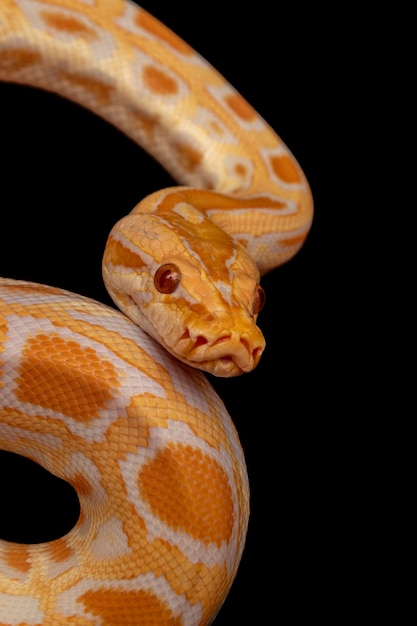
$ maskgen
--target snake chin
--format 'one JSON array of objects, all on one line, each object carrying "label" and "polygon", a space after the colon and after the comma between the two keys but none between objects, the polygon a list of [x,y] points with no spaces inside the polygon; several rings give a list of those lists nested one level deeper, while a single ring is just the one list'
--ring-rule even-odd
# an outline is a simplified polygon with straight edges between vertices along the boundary
[{"label": "snake chin", "polygon": [[239,376],[244,373],[244,370],[238,367],[231,356],[226,356],[221,358],[214,361],[209,361],[197,364],[199,368],[217,377],[223,377],[225,378]]}]

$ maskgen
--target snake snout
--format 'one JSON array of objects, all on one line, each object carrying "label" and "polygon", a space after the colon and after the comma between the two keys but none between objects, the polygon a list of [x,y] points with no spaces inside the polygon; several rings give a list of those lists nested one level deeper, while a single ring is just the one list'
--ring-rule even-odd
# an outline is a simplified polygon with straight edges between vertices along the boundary
[{"label": "snake snout", "polygon": [[254,331],[250,334],[235,331],[227,332],[213,338],[209,338],[205,335],[200,333],[193,339],[189,330],[181,337],[187,341],[186,359],[192,364],[218,376],[233,376],[250,371],[256,367],[263,351],[265,342],[261,332],[256,326]]}]

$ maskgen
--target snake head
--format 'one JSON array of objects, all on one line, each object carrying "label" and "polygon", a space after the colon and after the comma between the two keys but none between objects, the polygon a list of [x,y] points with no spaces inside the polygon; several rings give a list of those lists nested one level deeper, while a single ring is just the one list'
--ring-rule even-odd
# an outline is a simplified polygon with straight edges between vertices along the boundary
[{"label": "snake head", "polygon": [[202,214],[196,215],[188,205],[181,210],[186,216],[153,214],[132,213],[121,220],[111,232],[103,259],[103,277],[110,295],[122,311],[178,359],[187,364],[218,376],[228,377],[251,371],[258,363],[265,345],[264,337],[256,324],[257,315],[264,302],[264,295],[259,283],[259,270],[244,248]]}]

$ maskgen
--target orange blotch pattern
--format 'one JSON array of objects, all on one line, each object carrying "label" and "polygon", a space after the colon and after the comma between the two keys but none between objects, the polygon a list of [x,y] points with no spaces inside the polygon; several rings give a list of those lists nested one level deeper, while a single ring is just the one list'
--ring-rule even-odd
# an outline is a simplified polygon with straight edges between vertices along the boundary
[{"label": "orange blotch pattern", "polygon": [[136,21],[138,26],[149,32],[152,35],[167,44],[172,48],[184,55],[190,56],[194,54],[194,52],[190,46],[183,41],[164,25],[151,16],[146,11],[142,10],[137,14]]},{"label": "orange blotch pattern", "polygon": [[49,542],[47,546],[48,552],[51,559],[55,562],[60,562],[64,561],[69,558],[73,555],[73,549],[69,546],[67,542],[63,537],[54,541]]},{"label": "orange blotch pattern", "polygon": [[200,450],[188,445],[172,444],[165,449],[159,451],[153,459],[143,467],[138,477],[138,487],[142,497],[147,500],[153,513],[177,531],[183,531],[206,545],[213,543],[219,547],[223,541],[228,542],[233,529],[234,519],[232,492],[227,476],[219,464]]},{"label": "orange blotch pattern", "polygon": [[165,96],[175,95],[179,89],[175,80],[163,71],[150,65],[143,67],[143,79],[145,84],[149,90],[158,95]]},{"label": "orange blotch pattern", "polygon": [[111,95],[114,89],[113,86],[107,84],[95,78],[73,74],[66,72],[61,72],[60,76],[66,81],[70,83],[76,87],[81,88],[89,93],[94,97],[96,101],[103,105],[109,105],[111,101]]},{"label": "orange blotch pattern", "polygon": [[25,49],[14,48],[16,49],[9,49],[0,51],[0,68],[7,72],[15,72],[40,62],[41,56],[39,53]]},{"label": "orange blotch pattern", "polygon": [[234,168],[236,173],[239,177],[245,177],[247,173],[247,169],[243,164],[239,163],[237,164],[236,164]]},{"label": "orange blotch pattern", "polygon": [[202,153],[197,150],[193,147],[184,143],[176,145],[177,158],[183,168],[188,171],[194,171],[200,164],[203,158]]},{"label": "orange blotch pattern", "polygon": [[159,122],[158,118],[153,116],[149,114],[146,114],[140,111],[136,111],[132,113],[135,120],[145,134],[149,137],[154,133],[156,127],[158,126]]},{"label": "orange blotch pattern", "polygon": [[101,357],[91,348],[85,348],[73,340],[66,340],[56,334],[48,334],[40,333],[27,341],[23,351],[19,374],[16,380],[18,388],[16,394],[19,400],[59,412],[79,421],[85,421],[99,417],[99,413],[113,397],[115,388],[119,385],[116,371],[112,363]]},{"label": "orange blotch pattern", "polygon": [[61,32],[64,32],[73,35],[78,35],[86,39],[97,39],[98,37],[96,32],[87,26],[80,20],[73,16],[66,15],[61,13],[44,11],[41,14],[43,19],[48,26]]},{"label": "orange blotch pattern", "polygon": [[216,121],[215,120],[211,120],[209,123],[209,125],[212,131],[215,134],[219,136],[223,136],[224,134],[224,130],[222,126]]},{"label": "orange blotch pattern", "polygon": [[31,567],[30,560],[29,549],[24,545],[14,545],[5,546],[2,556],[8,566],[14,569],[23,573],[27,573]]},{"label": "orange blotch pattern", "polygon": [[246,122],[253,121],[257,116],[257,115],[253,108],[238,94],[231,94],[225,98],[226,103],[233,112],[241,119]]},{"label": "orange blotch pattern", "polygon": [[84,475],[79,473],[72,477],[70,481],[72,486],[75,490],[78,496],[87,496],[93,493],[93,488],[92,486]]},{"label": "orange blotch pattern", "polygon": [[300,177],[299,172],[297,168],[294,163],[293,159],[287,155],[280,156],[275,156],[270,158],[270,161],[274,174],[283,181],[289,184],[294,184],[300,182]]},{"label": "orange blotch pattern", "polygon": [[180,626],[184,623],[180,617],[175,617],[169,607],[149,591],[140,590],[135,592],[119,590],[100,589],[88,591],[78,598],[78,602],[82,602],[88,612],[99,618],[101,626],[115,626],[119,624],[146,624],[150,626],[154,624],[165,624],[169,626]]}]

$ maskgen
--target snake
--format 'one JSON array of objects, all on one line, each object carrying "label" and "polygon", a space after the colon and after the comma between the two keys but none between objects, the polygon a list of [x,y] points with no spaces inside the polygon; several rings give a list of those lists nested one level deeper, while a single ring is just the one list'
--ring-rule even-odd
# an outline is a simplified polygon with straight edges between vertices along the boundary
[{"label": "snake", "polygon": [[103,255],[103,280],[117,309],[61,288],[17,279],[0,278],[0,449],[28,458],[74,487],[80,504],[79,519],[64,536],[38,543],[20,543],[0,538],[0,625],[204,625],[213,623],[232,585],[244,549],[249,517],[249,487],[244,455],[236,429],[224,405],[204,373],[227,378],[251,371],[258,364],[266,343],[256,321],[265,299],[260,277],[292,258],[303,245],[313,219],[312,193],[302,169],[282,140],[245,100],[208,62],[154,17],[129,0],[2,0],[0,4],[0,80],[54,92],[93,112],[120,130],[158,161],[179,184],[149,194],[111,229]]}]

